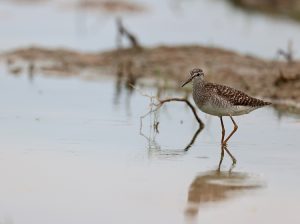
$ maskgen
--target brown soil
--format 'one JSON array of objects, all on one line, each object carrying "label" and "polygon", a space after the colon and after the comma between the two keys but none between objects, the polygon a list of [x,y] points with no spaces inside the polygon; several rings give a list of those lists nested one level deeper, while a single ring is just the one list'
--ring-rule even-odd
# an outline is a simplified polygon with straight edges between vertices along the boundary
[{"label": "brown soil", "polygon": [[295,19],[300,20],[300,1],[298,0],[229,0],[235,5],[246,9],[255,10],[271,13],[274,14],[279,14],[288,16]]},{"label": "brown soil", "polygon": [[[135,1],[121,0],[80,0],[75,2],[63,2],[59,4],[61,6],[68,9],[71,8],[71,9],[82,10],[97,12],[118,13],[138,13],[142,12],[147,11],[147,7],[139,3],[133,2]],[[51,1],[49,0],[10,0],[12,3],[17,4],[21,6],[24,5],[45,3]]]},{"label": "brown soil", "polygon": [[[291,109],[300,104],[300,62],[296,61],[292,63],[280,61],[269,61],[242,55],[233,52],[215,48],[197,46],[163,47],[152,48],[118,50],[101,53],[83,53],[60,49],[53,50],[37,48],[20,49],[1,55],[7,62],[8,66],[13,67],[21,61],[27,63],[34,63],[35,70],[38,70],[45,74],[66,75],[76,75],[85,74],[92,71],[98,75],[103,74],[125,74],[134,84],[137,79],[144,77],[150,77],[159,80],[167,80],[169,85],[173,88],[180,88],[180,84],[189,76],[189,71],[197,66],[205,70],[207,80],[214,82],[232,86],[254,96],[259,96],[270,100],[274,103],[279,102],[282,110]],[[288,102],[294,107],[286,106],[282,107],[282,102]]]},{"label": "brown soil", "polygon": [[145,11],[145,7],[139,4],[127,1],[117,0],[84,0],[86,1],[81,1],[76,5],[81,9],[87,10],[100,11],[115,12],[127,12],[132,13]]}]

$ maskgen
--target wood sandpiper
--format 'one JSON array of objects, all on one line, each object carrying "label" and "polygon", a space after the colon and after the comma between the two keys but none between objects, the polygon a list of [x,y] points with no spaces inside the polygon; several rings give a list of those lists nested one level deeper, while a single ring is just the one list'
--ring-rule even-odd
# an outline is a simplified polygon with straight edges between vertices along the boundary
[{"label": "wood sandpiper", "polygon": [[[222,147],[222,154],[225,149],[231,157],[235,164],[236,160],[227,149],[226,145],[228,141],[237,130],[238,127],[232,116],[237,116],[247,114],[252,111],[261,107],[272,104],[249,96],[245,93],[227,86],[211,83],[204,80],[204,72],[198,68],[194,68],[190,73],[190,77],[187,81],[183,83],[182,87],[193,80],[193,98],[196,104],[200,110],[208,114],[216,116],[220,118],[222,129],[222,137],[221,141]],[[225,129],[222,117],[224,116],[229,116],[234,125],[234,129],[228,136],[225,140]]]}]

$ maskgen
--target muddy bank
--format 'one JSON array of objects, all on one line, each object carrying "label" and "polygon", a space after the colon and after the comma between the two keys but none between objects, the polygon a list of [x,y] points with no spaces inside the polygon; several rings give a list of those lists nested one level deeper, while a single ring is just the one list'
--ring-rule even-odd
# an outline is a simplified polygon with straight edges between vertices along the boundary
[{"label": "muddy bank", "polygon": [[266,12],[271,14],[275,14],[284,15],[297,20],[300,20],[300,1],[298,0],[230,0],[233,4],[239,7],[250,10],[255,10],[257,11]]},{"label": "muddy bank", "polygon": [[[180,89],[180,84],[188,77],[188,73],[192,68],[199,67],[203,68],[207,75],[206,76],[210,81],[232,86],[255,96],[259,96],[279,103],[284,110],[288,109],[292,110],[300,104],[300,62],[269,61],[216,48],[196,46],[163,47],[136,49],[128,49],[111,51],[102,53],[83,53],[62,49],[56,49],[52,50],[39,48],[28,48],[15,50],[1,55],[2,59],[6,61],[9,70],[14,74],[18,74],[27,71],[39,71],[39,73],[47,75],[68,76],[79,76],[94,77],[104,74],[116,75],[129,77],[129,82],[134,83],[142,78],[150,78],[163,81],[164,88],[176,88]],[[294,105],[285,107],[285,102],[289,102],[288,105]]]},{"label": "muddy bank", "polygon": [[79,1],[75,7],[84,10],[101,11],[112,12],[128,12],[133,13],[142,12],[146,10],[147,9],[143,6],[136,3],[124,1],[110,0],[109,1],[105,0],[101,1],[90,0],[87,0],[83,1]]}]

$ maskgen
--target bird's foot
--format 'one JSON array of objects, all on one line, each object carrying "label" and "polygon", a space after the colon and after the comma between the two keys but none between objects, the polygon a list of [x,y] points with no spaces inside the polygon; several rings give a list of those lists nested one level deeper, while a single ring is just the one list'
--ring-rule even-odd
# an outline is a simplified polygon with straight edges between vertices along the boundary
[{"label": "bird's foot", "polygon": [[227,145],[227,141],[224,141],[221,143],[222,153],[224,153],[224,149],[226,151],[231,158],[232,160],[232,165],[235,165],[237,161],[236,158],[232,155],[228,149]]}]

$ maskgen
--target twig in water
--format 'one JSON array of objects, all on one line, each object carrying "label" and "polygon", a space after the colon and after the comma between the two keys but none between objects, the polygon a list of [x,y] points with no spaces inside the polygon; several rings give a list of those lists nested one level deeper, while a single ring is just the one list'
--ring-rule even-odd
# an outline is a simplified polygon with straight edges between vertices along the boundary
[{"label": "twig in water", "polygon": [[292,62],[293,64],[294,58],[293,44],[291,40],[290,42],[289,40],[287,50],[284,50],[280,49],[277,51],[278,55],[280,55],[284,57],[290,65]]},{"label": "twig in water", "polygon": [[[150,105],[149,103],[150,109],[147,113],[140,117],[140,132],[142,129],[142,120],[150,114],[155,112],[159,110],[165,103],[174,102],[182,102],[186,103],[193,113],[193,114],[199,125],[199,128],[203,130],[204,124],[198,115],[195,108],[190,102],[190,101],[184,98],[175,98],[159,99],[158,97],[149,95],[144,93],[139,89],[132,85],[132,88],[136,90],[142,95],[149,98],[150,100]],[[158,133],[158,124],[156,127]]]},{"label": "twig in water", "polygon": [[[187,104],[192,111],[199,125],[199,127],[188,144],[187,145],[182,151],[183,152],[187,152],[191,147],[204,127],[204,123],[202,121],[199,117],[194,106],[186,99],[182,98],[169,98],[161,100],[161,99],[156,96],[152,96],[147,94],[143,92],[139,89],[132,85],[132,88],[136,90],[142,95],[149,98],[150,100],[150,109],[147,113],[140,117],[140,135],[144,136],[148,141],[149,143],[149,149],[152,149],[154,145],[154,149],[159,149],[160,151],[160,147],[156,142],[155,140],[156,134],[160,133],[159,132],[159,124],[160,124],[158,120],[157,113],[155,113],[156,112],[166,103],[173,102],[183,102]],[[144,135],[142,130],[143,128],[143,119],[148,116],[148,115],[152,115],[154,113],[154,118],[153,120],[150,116],[150,135],[148,138],[145,134]],[[176,155],[177,155],[179,151],[177,151],[176,150]],[[173,151],[171,152],[174,153],[175,151]]]},{"label": "twig in water", "polygon": [[154,104],[157,108],[154,110],[157,111],[162,105],[163,107],[163,104],[174,101],[177,102],[185,102],[189,107],[192,111],[194,115],[195,118],[199,124],[200,127],[204,127],[204,123],[202,121],[199,117],[194,106],[186,99],[184,98],[168,98],[163,100],[157,99],[159,103],[158,104]]},{"label": "twig in water", "polygon": [[123,24],[121,19],[119,18],[117,18],[117,22],[116,20],[118,30],[117,43],[119,49],[121,46],[121,37],[124,36],[128,39],[130,43],[132,48],[139,49],[141,49],[141,45],[140,45],[138,40],[136,36],[135,36],[125,28]]}]

